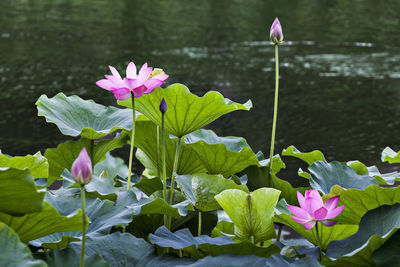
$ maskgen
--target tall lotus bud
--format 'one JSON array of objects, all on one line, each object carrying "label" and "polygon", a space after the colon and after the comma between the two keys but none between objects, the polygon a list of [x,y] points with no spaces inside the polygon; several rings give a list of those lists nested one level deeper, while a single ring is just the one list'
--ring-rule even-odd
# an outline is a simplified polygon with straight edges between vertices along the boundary
[{"label": "tall lotus bud", "polygon": [[87,184],[91,181],[92,175],[92,163],[85,147],[81,150],[81,151],[79,155],[73,163],[72,165],[71,172],[73,177],[75,181],[81,185],[81,186]]},{"label": "tall lotus bud", "polygon": [[166,114],[165,113],[167,110],[167,106],[164,98],[163,98],[160,104],[160,105],[159,109],[162,114]]},{"label": "tall lotus bud", "polygon": [[276,45],[282,43],[283,39],[283,37],[282,28],[280,23],[278,19],[279,18],[275,18],[275,19],[271,27],[270,32],[270,38],[272,43]]}]

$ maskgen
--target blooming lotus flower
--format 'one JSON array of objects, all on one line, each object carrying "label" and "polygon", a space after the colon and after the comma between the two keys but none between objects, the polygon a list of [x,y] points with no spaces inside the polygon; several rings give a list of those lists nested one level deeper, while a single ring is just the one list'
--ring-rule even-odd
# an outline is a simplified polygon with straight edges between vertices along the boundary
[{"label": "blooming lotus flower", "polygon": [[75,181],[81,185],[84,185],[89,183],[92,177],[92,163],[85,147],[81,150],[81,151],[79,155],[73,163],[71,169],[71,173]]},{"label": "blooming lotus flower", "polygon": [[270,38],[272,43],[274,44],[278,44],[282,43],[283,39],[283,34],[281,25],[278,19],[279,18],[276,18],[273,23],[270,30]]},{"label": "blooming lotus flower", "polygon": [[314,189],[310,190],[306,190],[304,197],[298,190],[297,193],[298,200],[300,207],[293,206],[291,205],[287,205],[288,209],[296,216],[291,216],[293,220],[299,223],[303,224],[303,227],[308,230],[313,228],[317,221],[321,221],[325,226],[331,226],[335,225],[338,221],[326,221],[337,217],[343,210],[346,205],[336,207],[339,201],[339,196],[334,197],[329,199],[324,203],[318,191]]},{"label": "blooming lotus flower", "polygon": [[125,100],[130,98],[133,92],[135,98],[141,97],[144,94],[149,94],[156,88],[163,84],[168,77],[161,69],[161,73],[157,68],[157,73],[151,77],[152,71],[152,67],[148,67],[146,63],[141,67],[138,74],[134,62],[130,62],[127,67],[126,72],[126,76],[123,80],[122,78],[117,70],[113,67],[109,66],[112,75],[105,75],[106,79],[103,79],[96,82],[97,85],[102,88],[112,92],[118,100]]}]

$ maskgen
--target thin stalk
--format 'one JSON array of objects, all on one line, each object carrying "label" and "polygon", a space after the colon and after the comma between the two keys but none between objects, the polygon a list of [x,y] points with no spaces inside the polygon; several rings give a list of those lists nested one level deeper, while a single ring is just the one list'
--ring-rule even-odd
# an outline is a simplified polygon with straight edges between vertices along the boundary
[{"label": "thin stalk", "polygon": [[95,143],[94,145],[94,140],[91,140],[90,156],[90,157],[92,164],[92,172],[95,164],[94,157],[94,147]]},{"label": "thin stalk", "polygon": [[[162,145],[161,149],[163,166],[162,180],[163,182],[163,198],[167,203],[167,185],[166,166],[166,152],[165,135],[164,114],[162,114],[162,119],[161,138],[161,145]],[[169,230],[168,223],[168,216],[166,215],[164,215],[164,224]]]},{"label": "thin stalk", "polygon": [[283,224],[278,224],[278,228],[277,241],[280,241],[282,229],[283,228]]},{"label": "thin stalk", "polygon": [[172,173],[170,193],[170,200],[169,202],[172,206],[173,202],[174,186],[175,182],[175,174],[177,170],[178,163],[180,150],[181,137],[178,138],[178,144],[177,142],[176,148],[174,160],[173,171]]},{"label": "thin stalk", "polygon": [[251,240],[250,240],[253,245],[255,245],[255,242],[253,234],[251,237]]},{"label": "thin stalk", "polygon": [[201,236],[202,222],[202,214],[199,210],[198,219],[198,236]]},{"label": "thin stalk", "polygon": [[275,67],[276,71],[275,84],[275,94],[274,105],[273,122],[271,138],[270,158],[270,162],[269,169],[270,171],[272,168],[273,159],[274,151],[274,147],[275,139],[276,127],[278,103],[279,80],[279,65],[278,50],[278,46],[276,43],[275,48]]},{"label": "thin stalk", "polygon": [[127,190],[131,189],[130,188],[131,178],[132,169],[133,153],[134,144],[135,132],[135,121],[136,123],[135,116],[135,109],[134,94],[132,91],[131,94],[132,106],[133,116],[132,127],[131,140],[130,153],[129,162],[128,181],[127,186]]},{"label": "thin stalk", "polygon": [[156,130],[157,128],[157,165],[158,177],[161,178],[160,163],[160,158],[159,151],[160,147],[159,128],[160,128],[157,124]]},{"label": "thin stalk", "polygon": [[[323,256],[322,252],[321,243],[321,239],[320,241],[318,226],[319,222],[317,220],[316,225],[316,229],[317,241],[319,249],[319,256],[318,260],[321,261]],[[322,232],[321,230],[321,234],[322,236]],[[322,229],[322,226],[321,227]]]},{"label": "thin stalk", "polygon": [[86,232],[86,220],[85,201],[85,190],[84,186],[81,186],[81,198],[82,216],[83,220],[82,237],[81,255],[80,262],[80,267],[84,267],[85,254],[85,250]]}]

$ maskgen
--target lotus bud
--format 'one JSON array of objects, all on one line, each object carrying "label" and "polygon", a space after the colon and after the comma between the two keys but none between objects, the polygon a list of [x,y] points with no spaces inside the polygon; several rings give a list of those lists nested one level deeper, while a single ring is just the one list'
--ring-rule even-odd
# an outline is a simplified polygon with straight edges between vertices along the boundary
[{"label": "lotus bud", "polygon": [[154,69],[151,73],[149,78],[152,78],[157,75],[164,74],[166,73],[162,70],[164,69],[158,68],[154,68]]},{"label": "lotus bud", "polygon": [[167,106],[164,98],[163,98],[160,104],[160,107],[159,108],[161,113],[164,114],[165,114],[165,113],[167,110]]},{"label": "lotus bud", "polygon": [[272,43],[276,45],[282,43],[283,39],[283,34],[281,25],[278,19],[279,18],[276,18],[273,23],[270,30],[270,38]]},{"label": "lotus bud", "polygon": [[89,183],[91,181],[92,175],[92,163],[85,147],[81,150],[81,151],[79,155],[73,163],[72,165],[71,172],[74,179],[74,180],[82,186]]}]

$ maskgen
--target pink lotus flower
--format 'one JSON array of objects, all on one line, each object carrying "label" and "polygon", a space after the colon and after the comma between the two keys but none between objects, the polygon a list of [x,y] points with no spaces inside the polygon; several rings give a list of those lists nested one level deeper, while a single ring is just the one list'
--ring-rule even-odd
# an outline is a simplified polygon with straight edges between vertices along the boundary
[{"label": "pink lotus flower", "polygon": [[84,146],[79,155],[73,163],[71,169],[71,173],[75,181],[81,185],[83,185],[87,184],[91,181],[92,177],[92,163],[85,147]]},{"label": "pink lotus flower", "polygon": [[346,205],[336,207],[339,201],[339,196],[334,197],[329,199],[324,203],[318,191],[314,189],[310,190],[306,190],[304,197],[298,190],[297,193],[298,200],[300,207],[293,206],[291,205],[287,205],[288,209],[296,216],[291,216],[293,220],[299,223],[303,224],[303,227],[308,230],[313,228],[317,221],[321,221],[325,226],[331,226],[335,225],[338,221],[326,221],[337,217],[343,210]]},{"label": "pink lotus flower", "polygon": [[146,62],[141,68],[138,74],[136,72],[136,67],[134,63],[130,62],[127,67],[126,72],[126,78],[122,79],[118,71],[113,67],[109,66],[112,75],[105,75],[106,79],[103,79],[96,82],[98,86],[109,91],[111,91],[118,100],[125,100],[131,98],[131,92],[133,92],[135,98],[141,97],[144,94],[149,94],[156,88],[163,84],[164,80],[168,78],[168,75],[164,74],[165,73],[158,74],[152,77],[151,76],[153,70],[152,67],[148,67]]},{"label": "pink lotus flower", "polygon": [[283,39],[283,34],[281,25],[278,19],[279,18],[276,18],[273,23],[270,30],[270,37],[271,41],[273,44],[277,44],[282,43]]}]

